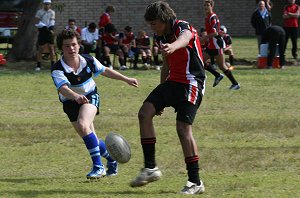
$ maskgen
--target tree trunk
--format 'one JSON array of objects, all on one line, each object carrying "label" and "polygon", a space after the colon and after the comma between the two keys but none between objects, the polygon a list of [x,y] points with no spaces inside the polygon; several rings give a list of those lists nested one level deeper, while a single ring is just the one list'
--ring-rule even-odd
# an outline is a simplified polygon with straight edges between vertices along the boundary
[{"label": "tree trunk", "polygon": [[14,38],[12,48],[9,52],[6,58],[10,61],[28,60],[30,59],[31,61],[36,54],[36,47],[37,35],[38,31],[36,27],[34,26],[35,22],[35,15],[40,6],[41,0],[25,0],[24,5],[24,11],[22,16],[19,22],[19,25],[18,30]]}]

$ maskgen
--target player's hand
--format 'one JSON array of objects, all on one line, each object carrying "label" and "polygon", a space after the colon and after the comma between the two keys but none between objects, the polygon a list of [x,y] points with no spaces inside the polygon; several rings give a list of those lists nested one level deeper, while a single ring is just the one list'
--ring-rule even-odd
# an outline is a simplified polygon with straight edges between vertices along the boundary
[{"label": "player's hand", "polygon": [[134,78],[128,78],[127,83],[132,86],[137,87],[138,87],[138,81]]},{"label": "player's hand", "polygon": [[79,104],[85,104],[89,103],[89,100],[85,97],[87,96],[82,95],[78,95],[75,99],[75,101]]},{"label": "player's hand", "polygon": [[162,44],[162,49],[161,49],[163,54],[167,55],[172,54],[175,50],[175,49],[172,44],[166,43],[167,44]]}]

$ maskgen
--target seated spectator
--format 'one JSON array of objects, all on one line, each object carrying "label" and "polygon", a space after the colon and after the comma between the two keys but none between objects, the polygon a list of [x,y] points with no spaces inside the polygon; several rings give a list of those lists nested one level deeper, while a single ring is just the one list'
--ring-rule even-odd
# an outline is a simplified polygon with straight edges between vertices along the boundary
[{"label": "seated spectator", "polygon": [[152,50],[153,56],[155,67],[156,70],[160,70],[159,58],[158,57],[159,53],[161,53],[161,50],[160,52],[159,47],[157,41],[157,35],[155,34],[153,35],[153,39]]},{"label": "seated spectator", "polygon": [[74,19],[69,19],[68,21],[68,25],[64,28],[68,30],[69,29],[71,29],[77,32],[81,35],[81,28],[77,26],[76,25],[76,20]]},{"label": "seated spectator", "polygon": [[104,33],[102,37],[103,51],[103,61],[107,64],[104,64],[110,68],[114,68],[113,67],[110,60],[110,53],[117,55],[119,57],[120,69],[123,70],[127,69],[127,68],[124,61],[124,55],[119,45],[120,40],[117,34],[117,31],[114,25],[110,23],[106,25],[104,29]]},{"label": "seated spectator", "polygon": [[120,33],[119,35],[121,51],[122,50],[124,54],[124,64],[126,65],[128,54],[132,54],[132,56],[134,52],[130,50],[132,49],[130,48],[136,48],[135,37],[133,32],[132,31],[132,27],[128,26],[127,25],[124,29],[124,33]]},{"label": "seated spectator", "polygon": [[83,28],[81,32],[81,36],[83,49],[83,54],[95,53],[96,58],[100,61],[101,57],[101,49],[99,46],[99,32],[97,28],[95,23],[90,23],[88,27]]},{"label": "seated spectator", "polygon": [[232,39],[230,35],[228,34],[227,33],[227,28],[223,25],[221,25],[220,28],[220,34],[223,38],[223,39],[225,42],[224,54],[229,56],[229,61],[230,65],[229,68],[232,69],[233,69],[234,61],[234,55],[232,47]]},{"label": "seated spectator", "polygon": [[135,53],[134,68],[137,68],[138,58],[140,53],[142,56],[142,60],[145,69],[149,69],[150,67],[151,55],[152,57],[150,46],[150,40],[149,36],[147,36],[145,31],[139,31],[136,40],[136,44],[137,48],[135,49]]}]

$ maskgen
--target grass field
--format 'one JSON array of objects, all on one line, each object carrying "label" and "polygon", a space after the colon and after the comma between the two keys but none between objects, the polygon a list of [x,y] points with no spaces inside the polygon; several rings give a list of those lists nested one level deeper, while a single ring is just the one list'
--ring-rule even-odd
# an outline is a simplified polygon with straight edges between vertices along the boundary
[{"label": "grass field", "polygon": [[[8,198],[73,197],[186,197],[177,194],[187,180],[184,160],[175,129],[175,114],[171,108],[165,110],[164,114],[154,120],[157,133],[157,163],[163,173],[162,179],[141,188],[131,188],[128,184],[137,174],[143,163],[142,152],[140,144],[137,113],[142,102],[149,93],[159,83],[159,72],[152,70],[144,71],[129,70],[122,73],[139,79],[140,87],[136,89],[128,86],[122,82],[100,77],[95,79],[100,90],[101,100],[100,115],[95,117],[95,124],[98,136],[102,138],[111,131],[122,134],[130,143],[132,150],[132,158],[128,163],[120,165],[118,177],[104,178],[97,182],[89,182],[84,178],[92,165],[82,140],[72,129],[57,97],[57,93],[50,77],[50,72],[47,68],[38,73],[33,71],[34,62],[19,62],[0,67],[0,105],[0,197]],[[300,67],[290,65],[283,70],[264,70],[254,69],[252,65],[238,65],[234,72],[242,87],[240,91],[229,91],[230,82],[225,78],[217,87],[212,88],[213,76],[208,73],[206,93],[193,126],[200,153],[200,173],[206,187],[206,192],[200,197],[260,197],[300,197],[299,183],[300,179],[300,100],[299,84]],[[250,59],[256,56],[256,39],[237,39],[236,54],[241,58]],[[253,46],[245,53],[246,46]]]}]

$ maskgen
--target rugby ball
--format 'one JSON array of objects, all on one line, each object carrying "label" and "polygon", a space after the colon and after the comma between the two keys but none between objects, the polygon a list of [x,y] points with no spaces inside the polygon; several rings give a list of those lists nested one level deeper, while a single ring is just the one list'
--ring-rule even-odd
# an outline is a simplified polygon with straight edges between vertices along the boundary
[{"label": "rugby ball", "polygon": [[112,132],[111,132],[106,136],[105,141],[105,142],[107,149],[107,150],[111,157],[119,163],[125,163],[129,161],[131,157],[131,149],[129,144],[124,137],[116,133]]}]

